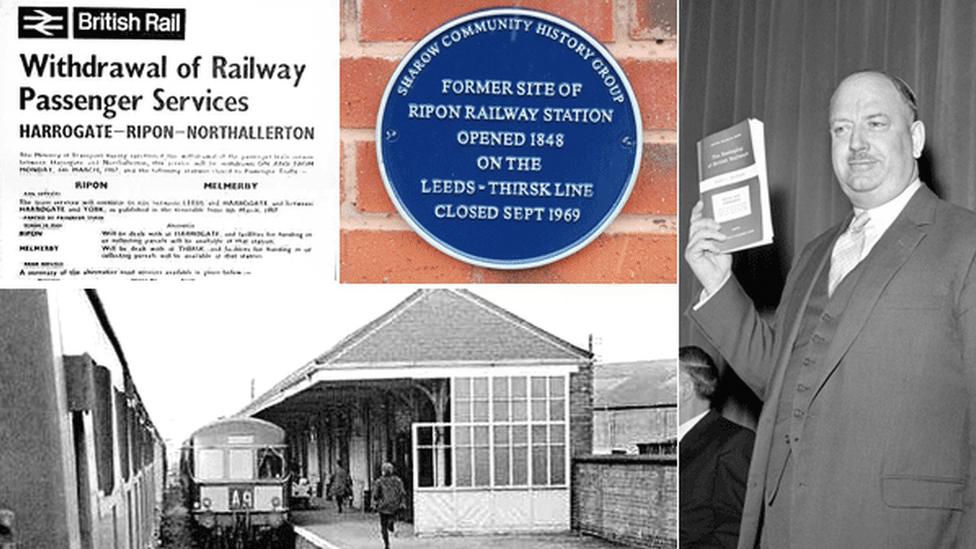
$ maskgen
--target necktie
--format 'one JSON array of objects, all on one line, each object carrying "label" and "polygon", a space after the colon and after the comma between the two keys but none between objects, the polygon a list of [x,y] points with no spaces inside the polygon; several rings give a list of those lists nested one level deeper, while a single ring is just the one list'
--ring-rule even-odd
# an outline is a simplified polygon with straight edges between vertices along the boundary
[{"label": "necktie", "polygon": [[831,296],[837,286],[844,278],[858,263],[864,246],[865,238],[864,228],[870,219],[866,211],[857,214],[851,222],[848,228],[838,239],[832,251],[828,285],[828,296]]}]

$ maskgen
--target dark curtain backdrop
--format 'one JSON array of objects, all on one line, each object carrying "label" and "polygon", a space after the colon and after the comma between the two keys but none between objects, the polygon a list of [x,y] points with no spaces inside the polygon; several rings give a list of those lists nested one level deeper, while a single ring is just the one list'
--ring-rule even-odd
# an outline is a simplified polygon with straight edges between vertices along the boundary
[{"label": "dark curtain backdrop", "polygon": [[[881,69],[901,76],[915,90],[919,103],[919,116],[927,128],[927,143],[921,163],[922,179],[941,197],[968,208],[976,208],[976,1],[962,0],[680,0],[680,210],[680,247],[685,248],[689,213],[698,199],[695,143],[702,137],[752,116],[764,121],[774,234],[773,245],[735,254],[733,270],[760,310],[770,312],[776,307],[791,261],[808,241],[841,220],[851,209],[837,184],[831,167],[827,119],[830,94],[843,76],[860,69]],[[697,298],[700,287],[683,259],[679,271],[682,310]],[[681,344],[705,344],[685,316],[681,317]]]}]

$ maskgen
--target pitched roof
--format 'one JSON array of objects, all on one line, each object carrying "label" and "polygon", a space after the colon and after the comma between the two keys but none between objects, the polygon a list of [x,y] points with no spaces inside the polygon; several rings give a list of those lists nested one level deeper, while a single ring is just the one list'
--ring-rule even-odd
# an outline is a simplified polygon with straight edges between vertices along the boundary
[{"label": "pitched roof", "polygon": [[391,310],[361,328],[315,360],[317,364],[335,366],[346,364],[417,364],[451,361],[482,362],[498,362],[514,360],[570,360],[589,359],[589,353],[535,326],[521,318],[466,290],[424,289],[417,291]]},{"label": "pitched roof", "polygon": [[677,360],[661,360],[602,364],[594,365],[594,409],[642,406],[664,406],[677,404]]},{"label": "pitched roof", "polygon": [[508,311],[466,290],[460,289],[419,289],[387,312],[347,336],[329,350],[291,374],[246,407],[242,414],[259,410],[263,403],[318,370],[420,367],[427,365],[483,364],[577,363],[591,360],[592,354],[530,323]]}]

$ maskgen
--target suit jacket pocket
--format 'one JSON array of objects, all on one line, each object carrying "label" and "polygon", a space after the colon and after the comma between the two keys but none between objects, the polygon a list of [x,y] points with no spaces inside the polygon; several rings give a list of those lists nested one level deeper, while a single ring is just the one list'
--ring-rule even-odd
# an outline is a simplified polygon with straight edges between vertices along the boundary
[{"label": "suit jacket pocket", "polygon": [[882,499],[889,507],[900,508],[919,508],[962,509],[966,482],[965,479],[957,478],[922,477],[906,475],[891,475],[882,477]]}]

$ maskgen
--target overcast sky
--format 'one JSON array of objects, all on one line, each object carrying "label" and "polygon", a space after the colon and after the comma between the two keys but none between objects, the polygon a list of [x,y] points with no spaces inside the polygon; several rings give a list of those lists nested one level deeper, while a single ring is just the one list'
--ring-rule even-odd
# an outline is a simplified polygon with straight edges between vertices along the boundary
[{"label": "overcast sky", "polygon": [[[249,403],[252,378],[258,395],[368,322],[393,307],[417,288],[401,285],[325,285],[316,292],[303,283],[300,288],[276,286],[257,293],[252,285],[221,290],[207,286],[184,286],[177,289],[106,288],[98,291],[124,351],[133,377],[153,421],[171,446],[180,444],[192,431],[222,416],[233,414]],[[483,285],[469,288],[475,293],[581,348],[586,348],[589,334],[595,334],[598,359],[605,362],[676,358],[678,336],[677,285]]]}]

